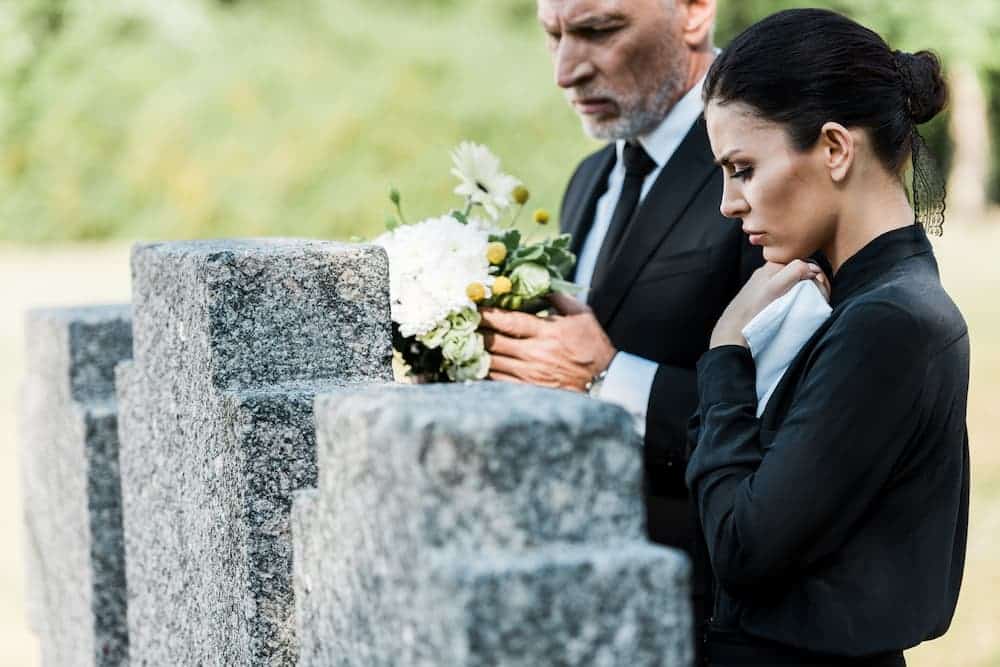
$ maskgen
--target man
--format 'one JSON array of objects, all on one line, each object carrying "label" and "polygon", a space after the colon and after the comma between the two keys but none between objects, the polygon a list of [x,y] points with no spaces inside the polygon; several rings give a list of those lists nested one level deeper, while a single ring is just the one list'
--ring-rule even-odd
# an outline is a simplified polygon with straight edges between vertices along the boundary
[{"label": "man", "polygon": [[[573,235],[578,262],[574,281],[590,288],[585,304],[563,296],[552,299],[562,314],[545,320],[529,314],[484,310],[484,324],[495,332],[488,337],[492,379],[525,382],[580,391],[623,405],[635,416],[645,439],[647,525],[651,540],[694,552],[696,527],[683,479],[687,458],[686,424],[697,403],[695,364],[708,345],[711,331],[720,314],[762,259],[758,249],[750,247],[739,226],[721,216],[722,172],[714,163],[702,116],[701,83],[715,53],[711,42],[716,0],[538,0],[538,17],[548,37],[556,78],[589,135],[612,142],[581,162],[566,188],[561,211],[561,227]],[[707,613],[705,559],[695,558],[695,614],[699,625]]]}]

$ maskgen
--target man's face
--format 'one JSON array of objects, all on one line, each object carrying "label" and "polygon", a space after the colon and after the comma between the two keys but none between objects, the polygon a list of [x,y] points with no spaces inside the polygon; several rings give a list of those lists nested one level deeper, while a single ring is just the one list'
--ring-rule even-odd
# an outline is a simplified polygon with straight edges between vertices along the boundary
[{"label": "man's face", "polygon": [[565,90],[568,100],[581,117],[585,131],[595,138],[610,140],[635,138],[655,129],[684,91],[689,52],[682,36],[682,22],[674,0],[538,0],[538,18],[548,36],[548,44],[553,60],[556,83]]}]

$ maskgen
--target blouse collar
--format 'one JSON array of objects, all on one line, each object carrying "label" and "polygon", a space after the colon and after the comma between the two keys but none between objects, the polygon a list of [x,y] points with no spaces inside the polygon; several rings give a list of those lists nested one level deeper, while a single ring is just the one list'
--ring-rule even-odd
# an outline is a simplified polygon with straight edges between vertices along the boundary
[{"label": "blouse collar", "polygon": [[833,279],[832,283],[831,306],[835,307],[848,298],[879,275],[884,274],[899,262],[916,255],[932,252],[932,247],[922,227],[916,223],[884,233],[874,239],[843,263]]}]

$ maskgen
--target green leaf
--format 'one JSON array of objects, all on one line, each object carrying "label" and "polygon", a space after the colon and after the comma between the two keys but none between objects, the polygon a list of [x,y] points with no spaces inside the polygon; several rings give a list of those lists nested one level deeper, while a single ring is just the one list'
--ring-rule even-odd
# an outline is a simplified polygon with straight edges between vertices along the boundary
[{"label": "green leaf", "polygon": [[502,234],[497,240],[503,242],[508,252],[508,256],[515,252],[519,247],[521,240],[521,235],[519,231],[515,229],[509,230]]},{"label": "green leaf", "polygon": [[462,224],[467,224],[468,220],[467,216],[463,212],[456,210],[452,210],[450,214],[452,217]]},{"label": "green leaf", "polygon": [[511,254],[515,259],[522,260],[536,261],[545,257],[545,250],[542,246],[536,245],[520,247]]},{"label": "green leaf", "polygon": [[386,231],[392,231],[400,226],[398,219],[391,215],[386,215],[384,223]]},{"label": "green leaf", "polygon": [[551,247],[566,250],[570,248],[572,239],[570,234],[561,234],[549,240]]},{"label": "green leaf", "polygon": [[587,290],[584,286],[568,281],[562,279],[554,278],[551,282],[552,291],[567,294],[573,296],[578,296]]},{"label": "green leaf", "polygon": [[555,277],[562,278],[569,275],[575,263],[576,259],[572,252],[558,248],[548,250],[547,255],[547,264],[549,269],[554,272]]}]

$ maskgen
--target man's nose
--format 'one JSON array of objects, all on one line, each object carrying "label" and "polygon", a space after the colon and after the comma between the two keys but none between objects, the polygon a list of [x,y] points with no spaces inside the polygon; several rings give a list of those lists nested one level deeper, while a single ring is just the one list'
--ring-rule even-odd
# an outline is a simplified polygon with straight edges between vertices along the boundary
[{"label": "man's nose", "polygon": [[594,69],[588,58],[586,49],[571,39],[564,38],[560,43],[557,49],[555,59],[555,72],[556,82],[558,86],[565,89],[572,88],[580,84],[592,76]]}]

